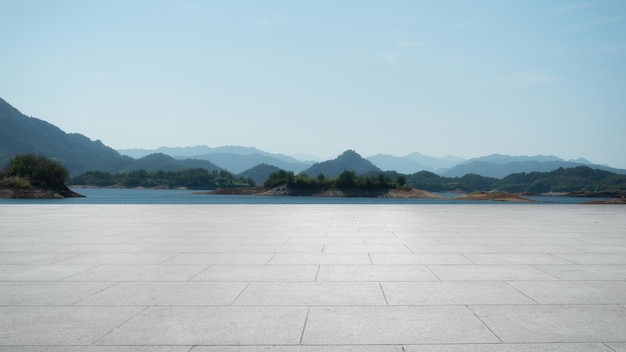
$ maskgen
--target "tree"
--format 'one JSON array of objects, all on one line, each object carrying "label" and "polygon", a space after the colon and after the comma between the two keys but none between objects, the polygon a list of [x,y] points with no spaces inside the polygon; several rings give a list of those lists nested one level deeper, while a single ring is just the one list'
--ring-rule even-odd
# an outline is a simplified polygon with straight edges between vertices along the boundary
[{"label": "tree", "polygon": [[31,185],[45,189],[57,190],[65,188],[65,182],[69,174],[68,170],[62,165],[46,157],[33,154],[18,155],[11,159],[4,173],[8,177],[15,177],[27,180]]}]

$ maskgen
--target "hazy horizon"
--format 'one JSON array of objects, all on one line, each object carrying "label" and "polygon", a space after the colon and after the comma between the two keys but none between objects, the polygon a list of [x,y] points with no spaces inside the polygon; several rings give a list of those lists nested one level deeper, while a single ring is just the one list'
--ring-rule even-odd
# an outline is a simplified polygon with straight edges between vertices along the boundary
[{"label": "hazy horizon", "polygon": [[351,149],[364,156],[387,154],[401,157],[414,152],[436,157],[452,155],[467,159],[494,154],[521,155],[553,155],[567,160],[582,157],[596,163],[625,169],[626,132],[626,1],[610,0],[588,2],[566,1],[399,1],[388,3],[369,1],[264,2],[246,1],[227,2],[139,0],[130,2],[115,0],[103,2],[26,0],[0,3],[0,36],[3,53],[0,58],[0,96],[23,113],[49,122],[68,132],[81,133],[116,149],[233,145],[253,147],[272,153],[313,155],[323,160]]}]

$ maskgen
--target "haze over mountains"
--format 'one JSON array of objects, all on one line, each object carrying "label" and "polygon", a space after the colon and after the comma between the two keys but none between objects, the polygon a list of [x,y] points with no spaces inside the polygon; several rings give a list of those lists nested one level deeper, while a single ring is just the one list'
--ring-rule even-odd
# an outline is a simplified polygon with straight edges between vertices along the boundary
[{"label": "haze over mountains", "polygon": [[332,160],[320,162],[298,159],[292,156],[269,153],[252,147],[226,146],[213,148],[206,146],[180,147],[163,147],[153,150],[138,149],[114,150],[100,141],[94,141],[83,135],[75,133],[66,133],[57,127],[43,120],[26,116],[0,98],[0,165],[6,164],[15,154],[34,153],[50,157],[63,163],[73,176],[88,171],[126,172],[139,169],[173,171],[191,168],[204,168],[208,170],[223,170],[259,181],[277,169],[282,169],[296,173],[302,172],[314,177],[321,173],[328,177],[336,176],[344,170],[351,170],[358,174],[370,172],[395,171],[404,174],[412,174],[423,170],[449,177],[471,174],[499,178],[518,172],[547,171],[584,165],[625,175],[626,170],[617,169],[604,165],[596,165],[582,158],[567,161],[555,156],[513,156],[496,154],[468,160],[452,156],[437,158],[416,152],[402,157],[380,154],[363,158],[355,151],[349,150]]}]

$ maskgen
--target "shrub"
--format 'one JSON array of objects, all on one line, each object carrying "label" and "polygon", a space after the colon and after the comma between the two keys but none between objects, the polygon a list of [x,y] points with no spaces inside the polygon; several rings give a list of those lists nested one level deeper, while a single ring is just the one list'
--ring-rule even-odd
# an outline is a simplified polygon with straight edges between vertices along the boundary
[{"label": "shrub", "polygon": [[45,157],[32,154],[22,154],[14,157],[9,163],[4,173],[9,178],[17,178],[26,180],[34,186],[46,189],[62,189],[65,185],[65,181],[69,174],[67,169],[60,164],[52,160]]}]

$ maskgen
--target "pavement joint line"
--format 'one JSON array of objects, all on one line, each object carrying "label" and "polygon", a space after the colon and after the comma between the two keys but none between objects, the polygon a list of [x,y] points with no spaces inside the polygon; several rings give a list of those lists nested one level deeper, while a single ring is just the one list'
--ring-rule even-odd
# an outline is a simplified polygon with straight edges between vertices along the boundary
[{"label": "pavement joint line", "polygon": [[[542,304],[536,300],[522,291],[520,290],[516,287],[510,284],[510,281],[504,281],[504,283],[508,286],[512,288],[529,299],[537,304]],[[526,279],[525,281],[527,281]]]},{"label": "pavement joint line", "polygon": [[[188,279],[181,282],[196,282],[191,280],[193,280],[193,279],[201,274],[207,270],[215,265],[216,264],[208,264],[205,268],[201,270],[197,273],[193,275]],[[188,265],[192,265],[194,264],[190,264]]]},{"label": "pavement joint line", "polygon": [[379,286],[382,294],[385,301],[386,306],[389,306],[389,302],[388,301],[385,293],[381,283],[382,282],[378,281]]},{"label": "pavement joint line", "polygon": [[151,307],[150,305],[146,306],[141,310],[124,321],[117,326],[112,329],[94,341],[91,345],[95,345],[96,343],[104,338],[110,334],[114,331],[122,326],[145,311]]},{"label": "pavement joint line", "polygon": [[306,329],[307,324],[311,308],[310,304],[307,309],[307,313],[305,318],[301,334],[299,341],[299,345],[302,345],[304,336]]},{"label": "pavement joint line", "polygon": [[230,302],[229,306],[233,306],[233,305],[246,290],[252,283],[252,282],[253,281],[249,282],[248,283],[239,293],[233,300],[234,301]]}]

